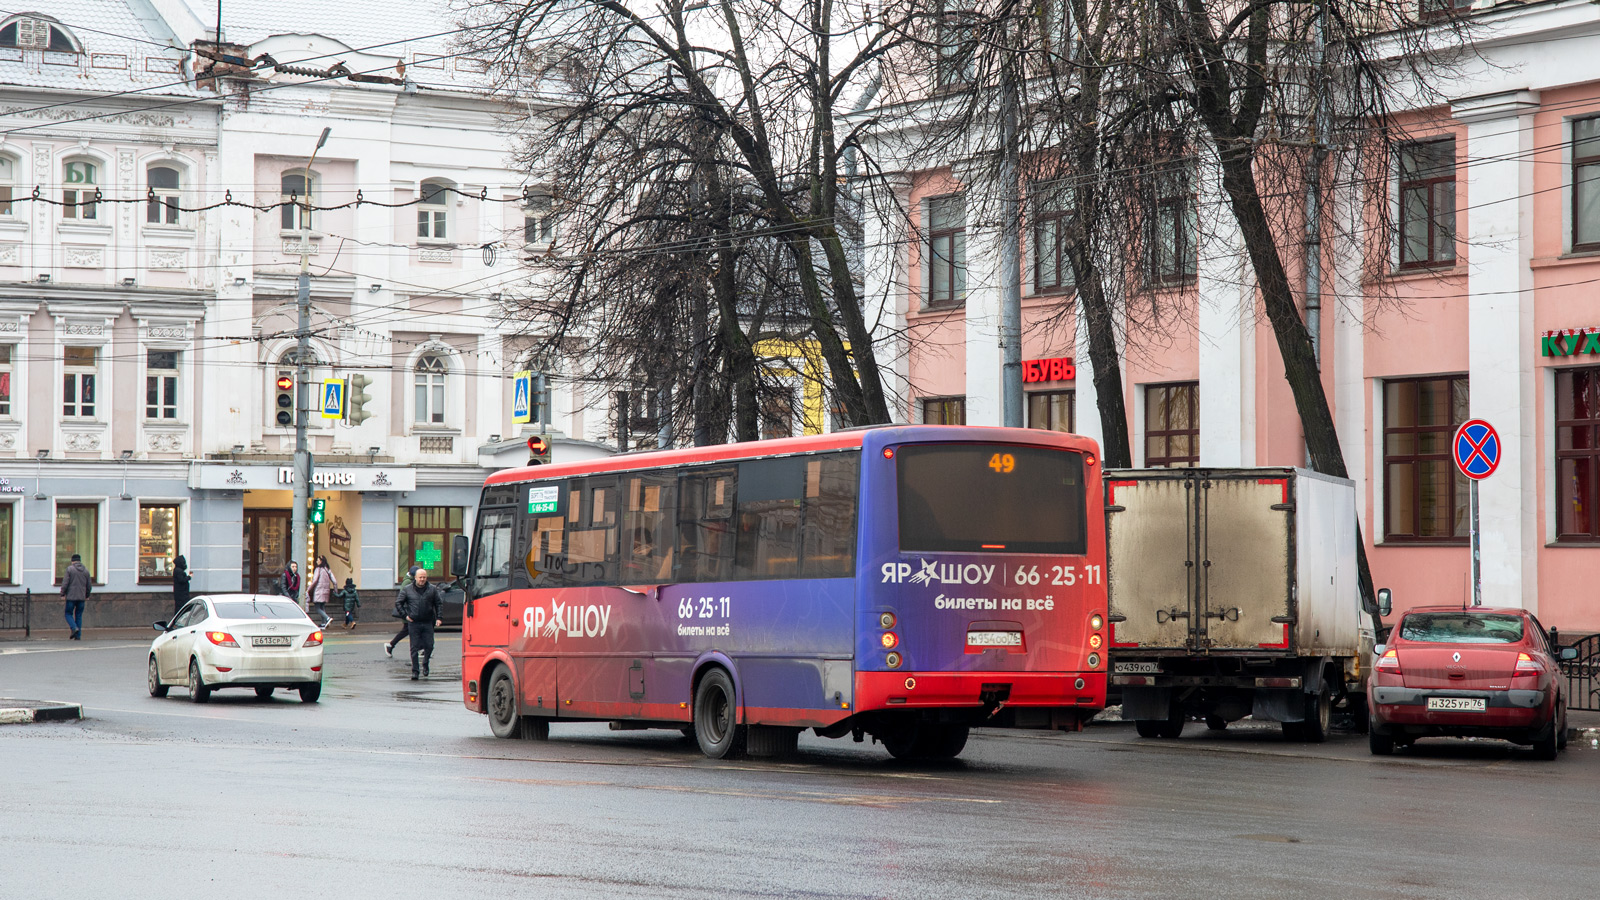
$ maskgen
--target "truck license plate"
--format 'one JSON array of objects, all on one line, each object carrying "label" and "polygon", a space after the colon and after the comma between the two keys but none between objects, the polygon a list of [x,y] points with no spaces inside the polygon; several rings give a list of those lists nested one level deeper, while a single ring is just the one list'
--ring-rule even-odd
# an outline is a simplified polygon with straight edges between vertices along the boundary
[{"label": "truck license plate", "polygon": [[973,631],[968,633],[967,644],[971,646],[1003,647],[1008,646],[1020,646],[1022,642],[1022,636],[1020,632],[1012,631]]},{"label": "truck license plate", "polygon": [[1121,674],[1160,674],[1159,664],[1155,662],[1119,662],[1114,664],[1114,673]]},{"label": "truck license plate", "polygon": [[1427,709],[1432,710],[1482,712],[1486,711],[1486,699],[1479,698],[1429,697],[1427,703]]}]

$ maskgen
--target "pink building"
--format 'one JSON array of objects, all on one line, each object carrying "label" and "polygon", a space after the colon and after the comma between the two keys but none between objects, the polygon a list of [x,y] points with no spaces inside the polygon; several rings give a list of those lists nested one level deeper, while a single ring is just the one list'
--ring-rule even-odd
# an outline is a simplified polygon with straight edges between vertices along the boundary
[{"label": "pink building", "polygon": [[[1600,282],[1600,58],[1594,53],[1600,10],[1586,1],[1560,0],[1481,12],[1483,58],[1456,77],[1448,106],[1413,110],[1414,131],[1400,149],[1388,195],[1401,234],[1365,250],[1389,258],[1378,281],[1365,280],[1357,260],[1327,257],[1320,319],[1322,374],[1358,497],[1375,580],[1393,590],[1397,608],[1471,598],[1467,487],[1449,459],[1449,437],[1464,418],[1484,418],[1496,426],[1505,448],[1499,470],[1481,485],[1483,602],[1527,607],[1566,633],[1600,632]],[[1186,197],[1208,227],[1175,230],[1177,243],[1147,264],[1154,287],[1142,295],[1168,325],[1158,336],[1131,333],[1123,347],[1122,379],[1135,465],[1304,465],[1299,422],[1270,327],[1260,315],[1248,265],[1218,196],[1215,167],[1202,158],[1192,167]],[[906,420],[1000,425],[999,233],[971,213],[978,179],[958,164],[923,159],[895,185],[913,220],[868,222],[867,290],[883,307],[887,346],[901,351],[893,368]],[[1070,272],[1051,250],[1050,208],[1035,206],[1023,234],[1023,360],[1073,359],[1074,364],[1037,365],[1028,384],[1027,424],[1101,436],[1094,386],[1072,299]]]}]

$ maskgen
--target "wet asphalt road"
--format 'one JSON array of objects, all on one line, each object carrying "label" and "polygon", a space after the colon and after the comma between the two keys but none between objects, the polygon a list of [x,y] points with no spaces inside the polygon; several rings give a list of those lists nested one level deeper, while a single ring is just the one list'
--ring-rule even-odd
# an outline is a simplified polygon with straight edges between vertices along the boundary
[{"label": "wet asphalt road", "polygon": [[189,897],[762,897],[967,898],[994,897],[1518,897],[1591,895],[1600,876],[1600,751],[1585,741],[1551,764],[1491,742],[1425,742],[1411,755],[1374,760],[1360,736],[1340,736],[1319,747],[1282,743],[1274,730],[1235,729],[1215,737],[1193,723],[1179,743],[1140,741],[1128,726],[1097,726],[1082,734],[979,733],[952,765],[901,765],[872,745],[803,737],[799,756],[786,761],[711,762],[674,732],[611,732],[603,725],[556,726],[548,743],[501,741],[459,703],[459,644],[443,635],[432,681],[412,683],[405,664],[382,657],[379,634],[333,637],[322,703],[304,706],[288,692],[260,702],[251,692],[218,692],[207,706],[191,705],[181,687],[159,701],[144,692],[145,641],[0,643],[0,696],[81,701],[88,719],[72,724],[0,726],[0,898]]}]

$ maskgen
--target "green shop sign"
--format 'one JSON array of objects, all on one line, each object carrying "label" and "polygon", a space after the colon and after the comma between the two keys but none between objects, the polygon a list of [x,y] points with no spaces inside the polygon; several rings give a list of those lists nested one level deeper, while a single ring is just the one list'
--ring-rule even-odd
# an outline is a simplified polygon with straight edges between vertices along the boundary
[{"label": "green shop sign", "polygon": [[1546,331],[1541,336],[1541,355],[1545,357],[1563,357],[1587,354],[1600,355],[1600,326],[1586,328]]}]

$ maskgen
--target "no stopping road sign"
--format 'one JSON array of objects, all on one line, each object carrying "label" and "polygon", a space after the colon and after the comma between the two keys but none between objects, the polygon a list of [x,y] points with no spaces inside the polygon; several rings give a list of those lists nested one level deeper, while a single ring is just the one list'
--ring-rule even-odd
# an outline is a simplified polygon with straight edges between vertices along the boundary
[{"label": "no stopping road sign", "polygon": [[1501,442],[1494,427],[1482,419],[1471,419],[1459,426],[1452,439],[1452,455],[1457,468],[1470,479],[1480,480],[1494,473],[1500,462],[1502,454]]}]

